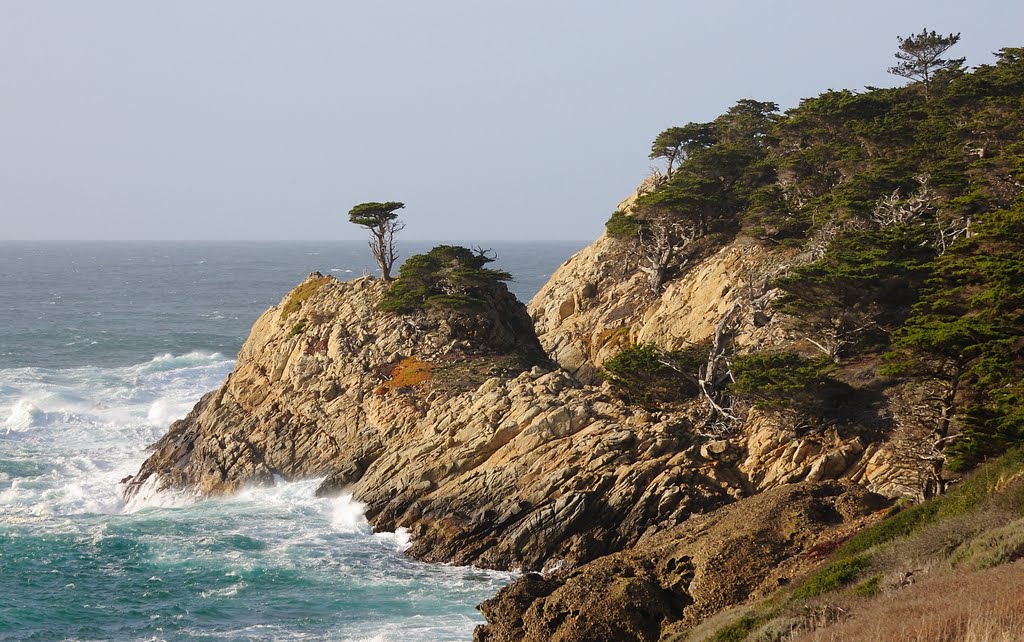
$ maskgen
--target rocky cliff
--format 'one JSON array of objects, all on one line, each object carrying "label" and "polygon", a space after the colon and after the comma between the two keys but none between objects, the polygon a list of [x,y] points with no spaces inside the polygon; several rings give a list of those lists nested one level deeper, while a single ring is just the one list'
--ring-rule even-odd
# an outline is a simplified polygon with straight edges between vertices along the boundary
[{"label": "rocky cliff", "polygon": [[[754,409],[739,428],[727,434],[708,434],[699,428],[710,409],[702,399],[656,411],[625,404],[595,376],[602,358],[615,350],[616,341],[651,341],[670,347],[706,338],[738,302],[771,295],[765,279],[788,258],[739,239],[706,256],[656,298],[613,268],[614,242],[604,237],[568,261],[532,303],[532,315],[503,288],[482,306],[460,310],[429,309],[401,315],[377,310],[387,285],[368,277],[345,283],[314,273],[256,321],[223,387],[205,396],[186,418],[173,424],[136,475],[126,481],[126,497],[145,489],[175,489],[205,495],[229,493],[246,484],[271,484],[275,479],[324,478],[320,493],[351,492],[378,529],[408,528],[413,538],[409,553],[419,559],[538,571],[563,569],[541,580],[528,575],[483,608],[494,627],[479,631],[480,639],[609,639],[587,633],[625,618],[639,618],[634,639],[655,639],[669,622],[678,629],[771,580],[772,569],[805,550],[820,533],[863,515],[871,504],[864,488],[892,496],[918,492],[921,465],[897,464],[891,434],[866,429],[803,430],[782,410]],[[755,543],[766,554],[741,571],[728,597],[717,597],[721,581],[708,579],[725,554]],[[761,345],[788,340],[779,325],[745,308],[739,342]],[[599,594],[607,608],[598,622],[582,606]],[[640,602],[658,613],[625,615]],[[712,512],[740,500],[734,510]],[[751,514],[758,523],[739,528]],[[520,623],[516,612],[534,613]]]}]

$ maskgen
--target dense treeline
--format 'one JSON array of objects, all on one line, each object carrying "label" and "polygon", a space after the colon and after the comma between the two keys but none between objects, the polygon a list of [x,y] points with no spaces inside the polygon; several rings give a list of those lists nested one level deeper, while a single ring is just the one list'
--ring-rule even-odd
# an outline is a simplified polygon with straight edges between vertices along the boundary
[{"label": "dense treeline", "polygon": [[[773,284],[785,293],[774,304],[819,353],[814,368],[816,378],[848,361],[876,358],[896,384],[918,381],[941,389],[932,399],[941,418],[935,435],[955,467],[967,468],[1024,440],[1024,102],[1024,48],[1005,48],[994,63],[966,71],[958,58],[927,69],[920,81],[900,88],[829,91],[780,114],[775,104],[744,99],[714,121],[669,128],[656,138],[650,155],[667,163],[629,213],[615,212],[607,224],[609,236],[624,240],[656,293],[692,261],[741,234],[800,253],[804,260]],[[732,394],[763,401],[782,384],[767,382],[748,363],[739,381],[731,385]],[[613,375],[621,382],[630,378],[621,370]],[[696,394],[690,385],[680,387],[688,395]]]}]

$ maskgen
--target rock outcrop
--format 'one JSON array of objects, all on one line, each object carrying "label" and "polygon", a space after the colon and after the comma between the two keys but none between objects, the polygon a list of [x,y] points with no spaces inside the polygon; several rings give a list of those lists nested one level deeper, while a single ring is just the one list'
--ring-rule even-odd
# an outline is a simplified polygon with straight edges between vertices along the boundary
[{"label": "rock outcrop", "polygon": [[867,493],[862,487],[846,482],[805,482],[779,487],[646,537],[629,550],[603,557],[581,567],[563,570],[546,576],[526,575],[480,606],[489,623],[476,629],[475,642],[508,642],[522,640],[549,640],[553,642],[644,642],[670,638],[720,610],[770,592],[787,582],[812,547],[858,524],[883,505],[881,498]]},{"label": "rock outcrop", "polygon": [[[928,466],[899,453],[923,438],[888,405],[869,412],[892,429],[857,424],[807,431],[783,411],[753,408],[741,425],[722,435],[700,430],[711,409],[702,398],[655,412],[624,404],[599,377],[599,364],[629,344],[651,342],[669,351],[710,338],[725,315],[736,313],[734,341],[744,349],[793,344],[783,324],[769,314],[770,280],[801,256],[738,239],[706,254],[655,297],[642,278],[623,269],[622,248],[604,236],[565,263],[527,309],[501,286],[483,306],[465,309],[427,309],[404,315],[378,310],[387,285],[370,277],[344,283],[315,273],[257,320],[222,388],[205,396],[185,419],[174,423],[124,490],[128,498],[143,488],[176,489],[206,496],[233,492],[245,484],[273,484],[275,479],[324,478],[320,493],[351,492],[377,529],[407,528],[413,539],[408,553],[423,560],[558,573],[542,577],[527,574],[482,608],[492,627],[478,631],[479,640],[601,640],[613,624],[630,633],[613,639],[647,640],[684,627],[770,580],[773,567],[805,550],[821,532],[854,515],[840,506],[863,506],[870,490],[893,497],[920,493]],[[712,571],[728,563],[736,572],[716,580]],[[750,513],[758,523],[737,531]]]},{"label": "rock outcrop", "polygon": [[386,286],[370,277],[346,283],[314,274],[257,321],[225,385],[204,397],[188,417],[175,423],[125,489],[129,497],[145,484],[211,495],[231,492],[245,484],[266,484],[280,478],[326,477],[321,492],[349,491],[366,506],[367,517],[380,529],[408,528],[414,538],[410,553],[420,559],[537,570],[558,563],[577,564],[631,545],[646,533],[680,523],[690,515],[715,508],[748,492],[737,468],[707,455],[683,415],[657,415],[624,406],[601,388],[584,386],[550,365],[536,341],[523,306],[507,293],[480,309],[395,315],[375,310]]}]

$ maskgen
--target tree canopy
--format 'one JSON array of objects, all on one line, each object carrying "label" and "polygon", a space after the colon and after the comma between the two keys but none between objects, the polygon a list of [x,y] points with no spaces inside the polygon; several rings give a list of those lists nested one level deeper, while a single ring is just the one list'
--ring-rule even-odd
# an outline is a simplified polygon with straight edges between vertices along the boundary
[{"label": "tree canopy", "polygon": [[391,279],[391,270],[398,257],[394,237],[396,233],[404,229],[404,223],[398,220],[397,210],[404,208],[404,204],[400,202],[366,202],[353,206],[349,212],[349,222],[365,227],[370,231],[371,235],[369,242],[371,253],[381,270],[382,279],[386,281]]},{"label": "tree canopy", "polygon": [[485,303],[502,281],[512,280],[509,272],[483,267],[496,259],[487,251],[482,249],[473,250],[462,246],[440,245],[423,254],[411,256],[400,267],[398,277],[389,288],[380,306],[385,311],[406,312],[433,307],[462,308],[473,307]]},{"label": "tree canopy", "polygon": [[[868,378],[877,389],[902,386],[924,400],[912,419],[935,430],[935,460],[965,469],[1024,441],[1024,231],[1024,48],[1001,48],[994,62],[964,71],[961,60],[943,57],[960,34],[941,35],[926,31],[900,40],[900,71],[926,85],[928,100],[921,100],[922,84],[880,89],[827,91],[780,115],[769,101],[742,100],[713,121],[665,129],[653,142],[651,156],[672,162],[671,175],[659,175],[631,206],[613,214],[606,228],[629,258],[624,266],[647,273],[654,292],[738,234],[748,237],[788,255],[786,269],[765,284],[767,312],[779,314],[795,355],[731,360],[731,374],[741,383],[719,392],[724,408],[727,395],[751,397],[761,403],[776,393],[790,395],[786,369],[854,382]],[[636,347],[606,368],[611,378],[634,388],[667,378],[672,356]],[[832,405],[846,391],[816,375],[815,381]]]},{"label": "tree canopy", "polygon": [[923,82],[926,97],[929,97],[930,84],[936,72],[940,70],[958,69],[964,62],[965,58],[949,59],[940,58],[945,52],[959,42],[960,33],[944,35],[924,29],[918,34],[913,34],[906,37],[898,37],[899,49],[894,55],[900,61],[894,66],[889,68],[889,72],[909,79]]}]

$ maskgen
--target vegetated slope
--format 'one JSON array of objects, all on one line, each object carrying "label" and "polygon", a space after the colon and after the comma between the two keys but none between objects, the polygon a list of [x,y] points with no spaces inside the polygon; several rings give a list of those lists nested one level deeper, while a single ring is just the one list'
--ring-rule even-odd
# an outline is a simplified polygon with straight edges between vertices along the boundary
[{"label": "vegetated slope", "polygon": [[984,465],[946,496],[907,508],[894,508],[889,516],[846,540],[835,540],[828,548],[839,548],[818,570],[794,584],[740,610],[725,613],[692,631],[686,641],[719,640],[768,642],[784,640],[869,640],[990,641],[1023,639],[1024,633],[1024,566],[1018,560],[1024,556],[1024,455],[1017,449],[995,461]]},{"label": "vegetated slope", "polygon": [[565,263],[529,306],[542,344],[557,362],[586,382],[608,377],[627,401],[664,408],[702,395],[713,407],[701,427],[707,432],[742,433],[751,407],[786,412],[789,424],[811,433],[834,427],[842,434],[869,420],[857,409],[877,408],[879,430],[903,443],[904,461],[876,462],[880,465],[909,467],[906,480],[882,492],[932,496],[953,476],[1024,438],[1024,365],[1022,307],[1024,292],[1024,49],[1002,49],[995,63],[971,71],[947,70],[932,79],[927,98],[919,85],[888,89],[830,91],[780,115],[773,104],[744,99],[716,120],[673,128],[660,135],[652,155],[663,155],[667,136],[681,161],[670,174],[655,174],[609,218],[606,235]]},{"label": "vegetated slope", "polygon": [[[935,496],[961,473],[1022,441],[1024,244],[1024,49],[1003,49],[995,63],[972,71],[950,70],[935,78],[927,98],[919,87],[829,92],[780,115],[771,104],[745,100],[715,121],[677,128],[680,163],[670,174],[653,176],[610,217],[606,235],[568,261],[529,305],[542,344],[558,363],[584,381],[601,381],[627,403],[659,411],[688,407],[696,433],[717,436],[746,458],[742,466],[753,491],[764,491],[763,480],[798,482],[836,462],[841,474],[884,494],[919,499]],[[547,576],[541,591],[513,585],[484,608],[495,624],[478,632],[480,640],[528,639],[597,640],[608,614],[588,608],[599,578],[637,572],[620,560],[659,554],[641,543],[614,556]],[[685,598],[675,610],[651,612],[619,640],[653,640],[693,625]],[[814,467],[777,468],[808,444],[836,448]],[[871,568],[865,559],[842,560],[821,582],[843,582]],[[688,584],[649,570],[642,576],[660,591],[690,595]],[[700,614],[746,601],[751,594],[740,590]],[[661,534],[667,551],[686,542],[675,529]],[[761,620],[754,617],[717,639],[733,639]],[[502,617],[508,605],[531,616],[520,621]],[[798,550],[787,559],[798,568],[806,559]]]}]

